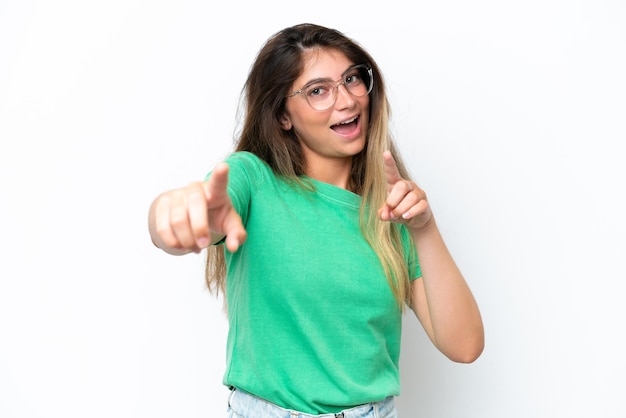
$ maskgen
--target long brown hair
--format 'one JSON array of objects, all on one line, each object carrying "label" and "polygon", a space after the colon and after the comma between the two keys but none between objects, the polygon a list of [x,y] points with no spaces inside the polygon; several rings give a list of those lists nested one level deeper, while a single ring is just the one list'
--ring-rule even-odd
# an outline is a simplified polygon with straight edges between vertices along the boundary
[{"label": "long brown hair", "polygon": [[[379,221],[377,211],[386,198],[387,188],[382,159],[383,151],[390,150],[403,177],[408,178],[408,173],[394,145],[389,128],[390,110],[381,73],[373,58],[357,43],[336,30],[313,24],[299,24],[280,31],[270,37],[258,53],[242,90],[243,104],[243,125],[235,144],[235,151],[248,151],[267,162],[274,172],[289,181],[300,183],[299,177],[304,174],[305,162],[301,148],[293,130],[284,130],[280,122],[285,110],[285,99],[294,82],[303,70],[305,53],[317,49],[331,49],[340,51],[353,63],[371,65],[374,77],[373,88],[370,94],[370,116],[366,143],[363,151],[353,157],[353,161],[350,182],[354,192],[362,196],[360,223],[364,236],[378,256],[384,269],[395,298],[402,307],[410,298],[408,273],[398,224]],[[208,249],[206,271],[206,281],[209,289],[224,292],[226,271],[223,246],[213,246]]]}]

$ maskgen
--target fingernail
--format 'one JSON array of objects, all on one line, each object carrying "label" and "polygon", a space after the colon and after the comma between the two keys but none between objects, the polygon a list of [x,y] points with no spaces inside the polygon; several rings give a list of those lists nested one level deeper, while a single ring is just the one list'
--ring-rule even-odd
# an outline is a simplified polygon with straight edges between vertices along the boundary
[{"label": "fingernail", "polygon": [[197,242],[198,247],[203,248],[205,248],[208,244],[208,239],[206,238],[200,238]]},{"label": "fingernail", "polygon": [[402,216],[403,219],[408,219],[410,218],[410,214],[409,212],[405,212]]}]

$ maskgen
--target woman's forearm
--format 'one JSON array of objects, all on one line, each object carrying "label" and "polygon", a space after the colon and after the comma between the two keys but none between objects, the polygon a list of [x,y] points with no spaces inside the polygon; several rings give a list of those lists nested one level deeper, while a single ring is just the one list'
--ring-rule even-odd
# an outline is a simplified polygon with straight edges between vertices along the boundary
[{"label": "woman's forearm", "polygon": [[465,363],[474,361],[482,352],[484,345],[484,332],[482,320],[476,301],[468,285],[446,246],[434,219],[432,217],[429,223],[418,229],[411,229],[411,234],[415,243],[422,273],[422,279],[413,282],[413,300],[412,307],[429,336],[438,349],[452,360]]}]

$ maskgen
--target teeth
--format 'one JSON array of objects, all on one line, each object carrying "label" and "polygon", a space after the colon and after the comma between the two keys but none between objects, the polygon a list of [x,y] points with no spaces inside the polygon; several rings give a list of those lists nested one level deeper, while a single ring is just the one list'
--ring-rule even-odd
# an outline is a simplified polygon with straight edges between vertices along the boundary
[{"label": "teeth", "polygon": [[339,123],[338,125],[343,125],[348,124],[354,122],[357,118],[358,117],[354,117],[353,119]]}]

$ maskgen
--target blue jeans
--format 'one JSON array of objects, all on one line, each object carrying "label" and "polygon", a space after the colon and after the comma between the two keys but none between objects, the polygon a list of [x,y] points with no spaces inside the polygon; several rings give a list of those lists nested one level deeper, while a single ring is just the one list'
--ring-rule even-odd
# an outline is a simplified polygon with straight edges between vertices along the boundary
[{"label": "blue jeans", "polygon": [[229,396],[228,407],[228,418],[339,418],[397,418],[397,414],[394,402],[394,398],[391,396],[382,401],[363,405],[348,409],[339,413],[333,414],[312,415],[283,408],[240,390],[234,389]]}]

